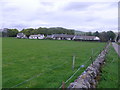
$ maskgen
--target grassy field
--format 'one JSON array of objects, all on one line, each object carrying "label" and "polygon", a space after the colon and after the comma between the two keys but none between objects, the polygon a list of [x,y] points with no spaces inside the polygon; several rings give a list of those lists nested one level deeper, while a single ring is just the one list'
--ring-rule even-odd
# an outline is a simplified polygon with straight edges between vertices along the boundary
[{"label": "grassy field", "polygon": [[106,58],[106,63],[102,68],[101,80],[99,81],[98,88],[118,88],[118,79],[119,81],[118,74],[118,60],[119,58],[113,47],[111,45],[110,50]]},{"label": "grassy field", "polygon": [[[3,67],[3,87],[9,87],[22,88],[20,87],[27,88],[57,88],[61,85],[62,81],[66,81],[79,67],[81,65],[85,62],[90,58],[92,49],[94,50],[94,58],[97,56],[106,44],[107,43],[93,42],[82,42],[70,41],[66,41],[60,40],[62,41],[54,40],[31,40],[25,39],[7,38],[3,38],[3,63],[2,61]],[[85,67],[80,70],[66,85],[67,85],[80,75],[83,71],[83,70],[92,62],[89,60]],[[72,58],[74,54],[76,56],[75,63],[75,69],[73,72],[72,67]],[[28,82],[24,81],[26,80],[30,80]],[[20,84],[18,84],[22,82],[24,83]]]}]

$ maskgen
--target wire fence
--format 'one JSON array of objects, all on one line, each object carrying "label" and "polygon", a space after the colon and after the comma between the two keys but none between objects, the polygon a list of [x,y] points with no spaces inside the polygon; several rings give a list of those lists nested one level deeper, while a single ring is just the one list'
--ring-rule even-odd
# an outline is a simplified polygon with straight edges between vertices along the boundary
[{"label": "wire fence", "polygon": [[[65,81],[65,84],[74,77],[77,72],[82,68],[82,64],[69,78]],[[87,64],[87,63],[90,59],[90,58],[83,64],[83,65]],[[61,88],[63,86],[61,85],[59,88]]]},{"label": "wire fence", "polygon": [[[91,59],[95,59],[98,54],[101,53],[101,49],[99,52],[99,50],[93,55],[91,56],[95,58],[93,58],[89,57],[89,59],[83,63],[81,65],[70,77],[66,80],[64,84],[65,84],[73,78],[76,74],[82,67],[84,64],[84,67],[87,63],[88,65],[88,63]],[[62,88],[63,85],[60,85],[59,89]],[[99,49],[98,47],[97,49]]]},{"label": "wire fence", "polygon": [[17,85],[12,86],[11,88],[14,88],[19,86],[25,83],[26,83],[31,80],[37,77],[39,77],[39,76],[49,72],[57,68],[61,67],[66,64],[70,62],[67,62],[61,65],[59,65],[51,69],[49,69],[49,71],[42,73],[40,73],[26,80],[22,82],[17,84]]},{"label": "wire fence", "polygon": [[[69,63],[70,62],[65,62],[67,63],[63,63],[62,65],[59,65],[51,69],[50,69],[47,71],[43,73],[40,73],[24,81],[13,86],[10,88],[14,88],[26,83],[30,81],[35,78],[36,78],[40,76],[53,70],[61,67],[64,65]],[[67,82],[70,81],[82,67],[82,65],[86,66],[84,65],[89,64],[87,63],[91,60],[91,58],[91,57],[89,57],[89,59],[83,63],[82,63],[80,67],[79,65],[79,68],[66,80],[65,83],[69,83]],[[96,50],[97,49],[97,52],[93,55],[91,56],[94,57],[94,58],[92,58],[93,60],[94,59],[95,59],[96,55],[99,55],[97,54],[101,52],[99,51],[98,50],[99,48],[94,48],[95,52]],[[59,88],[61,88],[63,86],[61,85]]]}]

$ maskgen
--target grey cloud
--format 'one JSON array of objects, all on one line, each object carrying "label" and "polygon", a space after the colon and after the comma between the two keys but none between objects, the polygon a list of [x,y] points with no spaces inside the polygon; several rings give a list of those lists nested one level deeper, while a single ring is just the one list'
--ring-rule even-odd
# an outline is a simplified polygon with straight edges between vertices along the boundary
[{"label": "grey cloud", "polygon": [[87,9],[88,7],[96,3],[90,2],[85,3],[87,2],[72,2],[70,3],[66,6],[65,5],[64,10],[78,10],[78,11]]},{"label": "grey cloud", "polygon": [[3,11],[10,12],[19,11],[19,8],[13,6],[11,7],[6,7],[2,8]]},{"label": "grey cloud", "polygon": [[51,2],[40,2],[41,4],[46,5],[53,5],[53,3]]},{"label": "grey cloud", "polygon": [[99,21],[100,20],[99,17],[95,16],[97,17],[93,16],[95,17],[92,16],[90,16],[85,19],[86,22]]},{"label": "grey cloud", "polygon": [[[112,20],[114,19],[110,19],[108,20],[104,18],[99,15],[95,15],[91,13],[92,11],[92,10],[90,11],[89,7],[97,3],[85,2],[70,2],[65,6],[59,7],[57,11],[45,11],[39,7],[34,11],[34,10],[32,11],[20,10],[20,13],[19,10],[22,6],[16,7],[18,6],[6,6],[2,8],[2,10],[4,18],[4,27],[12,28],[16,28],[20,30],[24,28],[28,28],[30,27],[37,28],[41,26],[44,27],[59,27],[72,28],[84,31],[90,31],[92,26],[93,26],[94,29],[91,29],[95,31],[98,30],[98,31],[110,29],[111,28],[103,28],[102,26],[106,25],[107,26],[116,25],[116,21],[114,21],[118,19]],[[110,9],[114,7],[115,7],[116,3],[103,3],[106,4],[110,7],[105,7],[105,9],[111,10]],[[48,5],[53,5],[53,3],[51,2],[42,2],[41,4],[45,5],[43,6],[46,7]],[[101,11],[100,10],[101,14],[103,9],[104,12],[104,8],[103,7]],[[101,3],[100,3],[101,5],[103,4]],[[97,9],[94,10],[97,11]],[[43,22],[43,23],[40,22],[44,21]],[[82,11],[82,15],[81,13]],[[109,18],[109,15],[108,16]],[[44,23],[45,22],[47,23]],[[95,26],[97,27],[94,27]]]},{"label": "grey cloud", "polygon": [[115,2],[111,2],[110,7],[118,7],[119,4]]}]

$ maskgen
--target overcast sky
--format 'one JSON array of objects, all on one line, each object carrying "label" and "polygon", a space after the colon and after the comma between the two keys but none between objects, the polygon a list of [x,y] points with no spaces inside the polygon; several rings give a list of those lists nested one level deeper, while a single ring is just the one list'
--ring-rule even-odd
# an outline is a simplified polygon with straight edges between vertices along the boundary
[{"label": "overcast sky", "polygon": [[20,30],[21,30],[24,28],[29,28],[48,27],[62,27],[70,29],[75,29],[81,31],[105,31],[112,30],[117,31],[118,25],[118,0],[58,0],[60,1],[56,0],[0,0],[0,24],[1,28],[16,28]]}]

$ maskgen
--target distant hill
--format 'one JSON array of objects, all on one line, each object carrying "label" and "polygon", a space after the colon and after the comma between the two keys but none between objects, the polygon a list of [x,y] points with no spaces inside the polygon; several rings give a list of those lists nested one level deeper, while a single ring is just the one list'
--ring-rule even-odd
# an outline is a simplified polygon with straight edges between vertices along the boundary
[{"label": "distant hill", "polygon": [[75,35],[85,35],[86,32],[80,31],[76,31],[75,29]]}]

